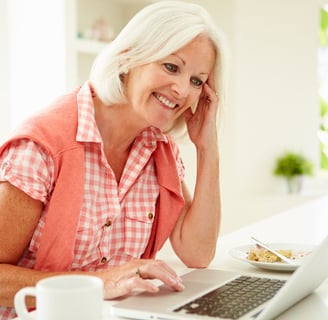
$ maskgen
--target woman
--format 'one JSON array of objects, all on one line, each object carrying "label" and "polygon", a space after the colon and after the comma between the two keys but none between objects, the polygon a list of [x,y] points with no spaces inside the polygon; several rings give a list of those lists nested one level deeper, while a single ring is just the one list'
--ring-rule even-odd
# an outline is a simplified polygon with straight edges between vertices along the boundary
[{"label": "woman", "polygon": [[[216,122],[219,98],[223,93],[224,48],[222,38],[207,12],[201,6],[175,1],[162,1],[144,8],[131,20],[113,42],[96,58],[88,81],[80,88],[60,98],[39,114],[26,121],[0,149],[0,306],[0,314],[4,320],[15,315],[12,309],[14,295],[21,287],[32,286],[42,278],[65,273],[79,273],[96,275],[103,279],[105,286],[105,300],[131,293],[135,287],[154,293],[159,289],[145,279],[158,279],[175,290],[183,290],[183,285],[177,274],[164,262],[155,259],[157,253],[168,238],[177,256],[189,267],[199,268],[206,267],[214,257],[220,222],[219,164],[217,129]],[[183,182],[184,167],[174,138],[187,132],[197,151],[197,176],[193,198]]]}]

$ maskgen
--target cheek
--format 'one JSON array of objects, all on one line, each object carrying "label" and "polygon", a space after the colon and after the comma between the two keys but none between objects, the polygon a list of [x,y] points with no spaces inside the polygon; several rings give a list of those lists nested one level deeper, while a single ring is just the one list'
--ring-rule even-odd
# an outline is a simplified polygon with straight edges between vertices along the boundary
[{"label": "cheek", "polygon": [[188,100],[188,106],[192,108],[192,111],[195,111],[197,107],[200,96],[200,92],[198,93],[197,91],[197,93],[190,96]]},{"label": "cheek", "polygon": [[137,73],[130,77],[128,82],[127,83],[127,91],[131,96],[132,99],[143,99],[147,94],[148,96],[155,90],[157,79],[153,74],[149,73]]},{"label": "cheek", "polygon": [[134,75],[129,76],[128,80],[126,83],[126,89],[128,100],[133,104],[139,102],[140,104],[140,99],[142,98],[144,87],[141,80],[140,79],[136,74],[132,74]]}]

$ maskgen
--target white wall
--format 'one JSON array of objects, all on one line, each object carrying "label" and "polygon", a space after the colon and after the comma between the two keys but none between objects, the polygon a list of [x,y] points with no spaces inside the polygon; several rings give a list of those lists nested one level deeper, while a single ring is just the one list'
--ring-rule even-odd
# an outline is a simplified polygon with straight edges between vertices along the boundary
[{"label": "white wall", "polygon": [[10,77],[8,64],[9,54],[8,47],[9,47],[8,24],[8,12],[7,1],[0,1],[0,50],[1,54],[0,65],[0,100],[1,104],[0,109],[0,143],[8,133],[10,129],[9,118],[10,111],[9,86]]},{"label": "white wall", "polygon": [[[197,1],[205,5],[225,32],[231,49],[231,79],[228,102],[225,108],[220,142],[223,215],[223,231],[229,230],[300,202],[307,197],[285,197],[283,181],[272,175],[275,158],[287,149],[303,152],[319,167],[319,149],[317,135],[319,116],[317,72],[319,5],[316,0],[227,0],[211,1]],[[183,148],[187,167],[194,168],[194,149],[190,146]],[[191,186],[194,182],[194,172],[187,172],[187,180]]]},{"label": "white wall", "polygon": [[319,158],[317,133],[319,120],[318,87],[317,79],[318,33],[318,7],[313,0],[302,1],[292,0],[259,1],[255,0],[238,0],[235,15],[236,36],[234,40],[234,82],[233,87],[234,105],[236,110],[234,114],[236,142],[234,146],[234,162],[228,161],[239,182],[238,189],[242,192],[246,189],[250,192],[275,192],[275,187],[271,171],[275,157],[287,148],[303,152],[318,165]]}]

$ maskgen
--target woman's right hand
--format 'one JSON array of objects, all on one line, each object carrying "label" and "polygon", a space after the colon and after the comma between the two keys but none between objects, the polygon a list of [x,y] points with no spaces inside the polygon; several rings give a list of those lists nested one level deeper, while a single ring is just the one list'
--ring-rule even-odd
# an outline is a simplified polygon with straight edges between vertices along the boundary
[{"label": "woman's right hand", "polygon": [[101,273],[101,277],[104,282],[104,299],[112,299],[123,296],[128,295],[137,290],[155,293],[159,291],[158,286],[148,280],[156,279],[159,280],[175,291],[182,291],[184,287],[180,278],[173,269],[169,267],[166,263],[160,260],[155,260],[141,259],[139,260],[133,260],[121,266],[112,268]]}]

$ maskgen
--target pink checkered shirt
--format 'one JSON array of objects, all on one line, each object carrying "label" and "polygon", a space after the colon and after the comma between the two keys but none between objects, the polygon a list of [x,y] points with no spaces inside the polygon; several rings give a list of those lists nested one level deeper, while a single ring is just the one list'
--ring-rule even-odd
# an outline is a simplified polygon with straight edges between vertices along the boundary
[{"label": "pink checkered shirt", "polygon": [[[93,110],[93,103],[88,82],[80,90],[78,94],[78,128],[76,140],[85,143],[85,172],[84,195],[75,246],[75,255],[71,270],[95,271],[122,264],[134,258],[139,258],[146,247],[150,234],[155,213],[155,208],[159,190],[152,154],[156,147],[157,140],[168,140],[158,129],[150,127],[143,131],[135,140],[119,183],[117,183],[113,172],[107,162],[102,147],[102,140],[95,122]],[[33,198],[41,201],[46,205],[29,246],[18,263],[21,267],[34,268],[35,258],[43,228],[49,199],[54,183],[54,167],[51,157],[35,143],[28,140],[22,139],[10,145],[0,158],[0,181],[7,181],[23,191]],[[174,149],[178,171],[181,181],[184,176],[184,168],[178,147],[174,143]],[[0,307],[0,318],[6,320],[4,308]]]}]

